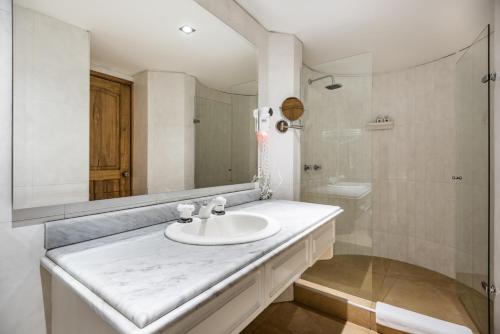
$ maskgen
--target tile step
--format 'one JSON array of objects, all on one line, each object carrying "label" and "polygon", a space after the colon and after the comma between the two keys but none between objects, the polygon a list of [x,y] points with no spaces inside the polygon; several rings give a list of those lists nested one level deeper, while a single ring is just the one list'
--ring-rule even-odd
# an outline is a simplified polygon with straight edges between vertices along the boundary
[{"label": "tile step", "polygon": [[324,313],[328,315],[354,324],[381,334],[409,334],[398,330],[376,324],[375,303],[371,301],[314,283],[299,278],[294,285],[294,298],[295,302],[302,304],[314,310]]}]

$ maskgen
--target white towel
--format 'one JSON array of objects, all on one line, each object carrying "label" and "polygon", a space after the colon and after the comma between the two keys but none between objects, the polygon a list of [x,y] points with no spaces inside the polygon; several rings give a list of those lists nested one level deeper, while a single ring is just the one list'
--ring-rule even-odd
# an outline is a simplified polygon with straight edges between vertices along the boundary
[{"label": "white towel", "polygon": [[377,302],[376,305],[376,322],[381,325],[409,333],[414,334],[472,334],[472,332],[469,328],[449,322],[441,320],[397,307],[385,303]]}]

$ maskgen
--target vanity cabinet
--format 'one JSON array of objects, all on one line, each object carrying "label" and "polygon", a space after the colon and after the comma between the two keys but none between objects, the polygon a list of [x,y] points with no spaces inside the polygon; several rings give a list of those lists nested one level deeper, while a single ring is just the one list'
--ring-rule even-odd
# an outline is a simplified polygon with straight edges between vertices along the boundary
[{"label": "vanity cabinet", "polygon": [[[335,221],[333,220],[322,225],[310,234],[273,257],[251,274],[226,291],[197,312],[182,320],[181,323],[196,323],[196,317],[200,322],[186,333],[192,334],[217,333],[223,334],[238,333],[242,330],[252,321],[284,291],[299,278],[308,267],[313,265],[316,261],[324,258],[324,254],[333,253]],[[164,334],[174,333],[178,334],[186,332],[186,327],[182,326],[174,331],[170,328],[162,333]]]},{"label": "vanity cabinet", "polygon": [[[215,297],[206,302],[199,305],[196,309],[163,330],[157,331],[146,328],[133,330],[131,333],[138,334],[160,333],[165,334],[203,334],[207,333],[222,334],[228,334],[239,333],[269,305],[299,278],[306,269],[320,259],[333,252],[335,221],[332,220],[323,224],[289,246],[285,248],[242,277]],[[79,334],[117,334],[115,330],[98,316],[87,304],[68,287],[54,276],[52,282],[52,330],[48,333],[57,334],[66,334],[78,329]]]},{"label": "vanity cabinet", "polygon": [[[198,334],[215,333],[226,334],[239,332],[235,330],[240,328],[242,324],[246,324],[248,319],[254,319],[261,311],[264,307],[263,288],[263,274],[262,270],[256,270],[220,295],[203,306],[197,311],[192,313],[177,324],[163,332],[163,334],[172,333],[181,333]],[[189,327],[196,323],[194,329]]]}]

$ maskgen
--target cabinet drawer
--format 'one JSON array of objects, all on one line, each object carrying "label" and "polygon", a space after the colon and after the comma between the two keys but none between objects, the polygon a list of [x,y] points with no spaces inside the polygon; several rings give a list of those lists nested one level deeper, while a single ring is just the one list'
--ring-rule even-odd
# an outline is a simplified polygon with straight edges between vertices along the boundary
[{"label": "cabinet drawer", "polygon": [[308,239],[303,239],[291,248],[270,261],[266,266],[266,297],[273,299],[278,296],[281,292],[300,276],[308,266]]},{"label": "cabinet drawer", "polygon": [[[263,306],[262,283],[262,278],[261,271],[257,271],[244,280],[228,290],[215,299],[218,305],[209,304],[207,305],[210,310],[217,309],[188,332],[190,334],[198,334],[215,333],[226,334],[233,333],[241,325],[254,318]],[[200,313],[198,316],[202,316]]]},{"label": "cabinet drawer", "polygon": [[323,255],[329,248],[333,246],[334,240],[334,221],[330,221],[332,222],[327,223],[322,226],[312,234],[311,239],[311,258],[312,260],[311,265]]}]

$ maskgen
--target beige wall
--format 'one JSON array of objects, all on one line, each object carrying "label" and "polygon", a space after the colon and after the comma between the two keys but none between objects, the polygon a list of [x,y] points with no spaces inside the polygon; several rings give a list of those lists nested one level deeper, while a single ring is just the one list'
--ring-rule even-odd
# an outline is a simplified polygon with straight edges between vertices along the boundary
[{"label": "beige wall", "polygon": [[88,201],[89,159],[89,144],[88,140],[89,118],[89,86],[90,54],[89,33],[84,30],[30,10],[16,6],[14,11],[15,47],[14,53],[16,58],[14,70],[15,79],[14,88],[14,203],[16,208],[35,207],[84,201]]},{"label": "beige wall", "polygon": [[195,125],[195,187],[200,188],[221,185],[231,184],[231,117],[232,111],[230,94],[215,90],[205,86],[197,82],[196,89],[196,95],[195,118],[200,122]]},{"label": "beige wall", "polygon": [[231,179],[233,184],[238,184],[251,182],[253,178],[257,173],[257,143],[255,133],[255,124],[253,114],[253,110],[257,108],[258,100],[257,96],[251,96],[231,94],[232,118],[232,147],[231,151],[232,163],[232,175]]},{"label": "beige wall", "polygon": [[133,156],[133,178],[134,194],[138,195],[147,193],[152,194],[172,191],[194,189],[194,127],[193,123],[194,109],[195,79],[188,75],[181,73],[147,71],[134,75],[134,114],[133,131],[134,135]]},{"label": "beige wall", "polygon": [[257,96],[249,96],[226,93],[209,88],[198,82],[196,86],[196,97],[195,118],[200,122],[195,125],[196,130],[195,137],[195,184],[197,188],[231,184],[249,183],[257,173],[257,147],[253,115],[253,111],[257,106]]},{"label": "beige wall", "polygon": [[374,255],[392,258],[416,264],[455,277],[455,186],[451,179],[455,172],[456,147],[455,142],[455,115],[454,92],[456,55],[435,62],[401,71],[378,75],[373,77],[373,118],[377,115],[390,115],[396,122],[395,129],[388,131],[374,131],[372,139],[373,155],[373,228]]}]

